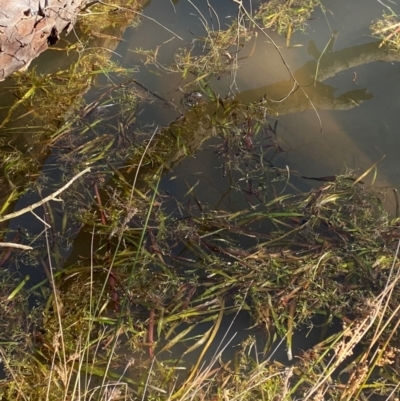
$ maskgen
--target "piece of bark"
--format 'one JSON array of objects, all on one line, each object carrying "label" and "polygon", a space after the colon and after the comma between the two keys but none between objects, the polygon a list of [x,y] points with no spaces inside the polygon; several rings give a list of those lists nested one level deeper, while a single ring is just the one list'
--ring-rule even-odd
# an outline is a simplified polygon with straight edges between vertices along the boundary
[{"label": "piece of bark", "polygon": [[54,45],[59,40],[59,34],[63,31],[69,32],[73,27],[79,12],[84,8],[88,0],[0,0],[0,82],[16,71],[27,69],[31,61],[50,46]]}]

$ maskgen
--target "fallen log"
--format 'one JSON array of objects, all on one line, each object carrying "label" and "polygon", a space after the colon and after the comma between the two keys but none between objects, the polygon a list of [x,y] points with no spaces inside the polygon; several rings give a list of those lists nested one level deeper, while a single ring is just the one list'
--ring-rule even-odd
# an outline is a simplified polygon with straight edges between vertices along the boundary
[{"label": "fallen log", "polygon": [[60,33],[64,31],[69,32],[73,27],[79,13],[90,2],[87,0],[0,0],[0,82],[14,72],[20,70],[26,70],[32,60],[49,47],[58,42]]}]

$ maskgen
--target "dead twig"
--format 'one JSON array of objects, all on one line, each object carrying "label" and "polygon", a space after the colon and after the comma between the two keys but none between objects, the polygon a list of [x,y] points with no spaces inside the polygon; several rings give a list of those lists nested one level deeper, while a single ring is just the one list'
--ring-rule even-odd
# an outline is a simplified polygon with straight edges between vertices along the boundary
[{"label": "dead twig", "polygon": [[15,248],[25,250],[32,250],[34,249],[30,246],[25,245],[16,243],[6,242],[0,242],[0,247],[11,248]]},{"label": "dead twig", "polygon": [[67,189],[67,188],[71,186],[74,181],[75,181],[83,175],[88,172],[90,172],[90,166],[75,176],[66,184],[58,190],[52,194],[37,202],[31,205],[16,212],[11,213],[4,216],[0,217],[0,222],[6,221],[16,217],[18,217],[26,213],[31,212],[35,209],[52,200],[55,201],[62,201],[59,199],[57,199],[57,196]]}]

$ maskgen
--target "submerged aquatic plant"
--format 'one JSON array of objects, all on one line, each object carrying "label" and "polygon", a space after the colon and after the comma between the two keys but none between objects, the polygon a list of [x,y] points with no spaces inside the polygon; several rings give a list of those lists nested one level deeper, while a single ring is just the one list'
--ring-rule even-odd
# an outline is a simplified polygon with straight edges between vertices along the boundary
[{"label": "submerged aquatic plant", "polygon": [[[376,391],[376,387],[369,387],[370,377],[376,366],[383,365],[390,375],[379,386],[379,392],[387,395],[393,384],[390,378],[398,368],[394,363],[399,335],[395,322],[400,294],[395,235],[396,225],[382,209],[378,197],[344,176],[304,194],[279,196],[263,203],[260,209],[232,213],[202,209],[195,212],[180,204],[180,209],[187,217],[183,220],[167,219],[163,212],[163,198],[154,187],[149,207],[137,208],[129,220],[119,219],[126,226],[111,240],[105,226],[95,238],[86,258],[50,278],[53,290],[45,309],[40,313],[44,318],[34,321],[40,328],[33,354],[26,348],[7,356],[11,376],[7,395],[13,399],[35,396],[50,399],[75,395],[79,399],[139,399],[146,395],[156,399],[211,399],[216,396],[243,399],[280,396],[286,399],[303,394],[303,399],[312,399],[322,393],[331,397],[350,397],[360,392],[367,396]],[[305,324],[311,325],[316,314],[324,314],[329,323],[334,317],[342,322],[342,330],[299,355],[290,371],[268,357],[275,346],[274,339],[281,337],[287,344],[288,358],[294,358],[291,342],[294,330]],[[234,333],[222,326],[222,317],[245,312],[252,316],[252,323],[264,327],[268,340],[261,346],[251,337],[238,348],[235,361],[225,360],[223,349],[228,346]],[[356,349],[361,347],[361,364],[343,370],[351,372],[350,381],[338,369]],[[217,333],[227,329],[226,340],[204,366],[206,352],[213,347]],[[184,373],[185,358],[198,353],[191,373]],[[102,226],[102,213],[96,213],[95,220],[86,222],[94,228]],[[105,219],[112,215],[113,202],[106,202]],[[129,187],[127,181],[120,180],[119,187],[122,195]],[[208,321],[209,329],[198,334],[197,328]],[[174,350],[183,347],[184,352],[174,357]],[[337,376],[336,384],[328,383],[333,374]],[[14,357],[23,362],[16,366]],[[40,360],[40,370],[33,368]],[[32,387],[32,380],[42,385]],[[29,362],[29,373],[24,365]]]},{"label": "submerged aquatic plant", "polygon": [[[76,206],[63,211],[66,221],[76,212],[84,226],[79,235],[90,239],[90,245],[72,262],[59,269],[53,263],[61,259],[55,246],[57,235],[45,228],[46,258],[39,259],[47,278],[31,290],[40,301],[29,323],[37,328],[25,334],[28,341],[13,352],[6,352],[8,376],[3,385],[8,399],[57,399],[102,400],[151,398],[161,400],[212,399],[216,397],[233,399],[282,398],[287,400],[305,393],[304,400],[319,396],[350,397],[362,391],[365,396],[372,394],[370,377],[381,364],[388,373],[378,388],[383,395],[392,390],[398,366],[386,361],[395,361],[399,334],[394,322],[399,296],[395,243],[397,226],[383,209],[378,196],[367,190],[352,176],[332,177],[320,187],[307,193],[293,194],[285,192],[291,177],[276,167],[268,154],[283,152],[276,140],[276,127],[269,126],[265,101],[245,106],[233,99],[219,99],[206,84],[200,83],[210,102],[198,104],[160,133],[155,129],[152,135],[141,133],[141,141],[133,141],[129,125],[134,115],[134,105],[128,105],[134,87],[127,84],[106,88],[94,102],[81,108],[80,115],[51,135],[51,145],[65,165],[92,164],[94,173],[78,187],[72,187],[65,199]],[[157,190],[162,171],[196,150],[212,133],[220,139],[212,150],[222,157],[227,173],[234,172],[239,177],[233,185],[245,195],[251,207],[235,211],[215,210],[198,202],[195,185],[186,192],[195,205],[171,197]],[[299,355],[291,346],[296,330],[305,325],[312,326],[315,315],[324,315],[328,325],[335,317],[343,326],[342,330]],[[223,323],[223,319],[240,313],[251,317],[249,324],[263,330],[267,338],[261,346],[250,336],[238,349],[236,360],[228,361],[223,354],[233,336]],[[294,366],[289,371],[269,357],[279,338],[286,343],[288,358]],[[116,128],[110,122],[107,133],[98,136],[97,127],[103,121],[112,121],[112,113],[117,113],[120,123]],[[360,347],[362,363],[352,370],[347,358]],[[99,116],[95,108],[112,103],[119,109]],[[211,358],[206,354],[215,346],[217,335],[224,330],[227,334]],[[187,370],[189,357],[194,357],[192,371]],[[351,373],[351,381],[338,369]],[[328,383],[334,375],[338,377],[336,384]],[[49,207],[49,216],[58,212]],[[138,186],[139,171],[142,184]],[[93,207],[85,205],[89,199]]]}]

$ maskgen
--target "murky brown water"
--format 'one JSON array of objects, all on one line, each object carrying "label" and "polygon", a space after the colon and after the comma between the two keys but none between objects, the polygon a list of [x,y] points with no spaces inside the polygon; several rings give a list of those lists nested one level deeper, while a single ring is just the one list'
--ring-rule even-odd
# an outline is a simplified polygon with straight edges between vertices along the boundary
[{"label": "murky brown water", "polygon": [[[324,176],[338,174],[352,168],[360,174],[385,155],[385,160],[379,164],[376,186],[400,186],[399,164],[400,136],[396,133],[400,122],[397,96],[400,74],[396,55],[389,55],[382,49],[377,49],[377,40],[371,37],[368,27],[371,21],[381,16],[386,7],[374,0],[353,2],[344,1],[325,1],[326,14],[317,9],[305,33],[294,33],[292,40],[292,48],[281,48],[285,59],[315,105],[322,121],[322,133],[319,120],[306,98],[298,91],[292,102],[283,106],[278,117],[278,135],[283,147],[289,151],[281,156],[281,164],[306,176]],[[182,37],[182,41],[151,21],[145,20],[139,28],[125,33],[126,42],[116,50],[122,55],[124,66],[141,65],[138,79],[151,89],[172,101],[178,102],[181,94],[177,90],[181,77],[156,71],[159,75],[152,74],[141,64],[140,57],[129,51],[137,47],[152,49],[169,39],[174,38],[160,48],[159,61],[167,64],[173,61],[171,56],[176,49],[191,40],[197,34],[203,34],[198,13],[188,1],[179,1],[174,6],[153,0],[144,12]],[[239,100],[246,102],[256,101],[264,95],[277,100],[286,95],[291,87],[290,77],[279,55],[265,37],[258,35],[255,52],[248,58],[253,49],[253,42],[248,43],[240,54],[241,61],[234,88]],[[193,177],[196,181],[204,177],[204,186],[210,194],[213,188],[227,188],[216,172],[220,163],[208,151],[200,151],[195,159],[186,160],[172,175]],[[155,104],[143,114],[144,121],[165,125],[171,117],[171,112]],[[316,59],[309,54],[315,46],[321,53],[334,33],[336,37],[333,47],[320,60],[320,81],[317,86],[313,85],[316,66]],[[226,16],[235,15],[235,7],[231,1],[216,1],[212,4],[223,22]],[[229,77],[213,83],[221,95],[229,93],[231,81]],[[176,182],[163,184],[178,194],[185,190]],[[285,47],[285,39],[274,33],[269,33],[279,46]],[[205,1],[196,4],[205,16],[209,16]],[[219,197],[210,195],[205,200],[213,204],[219,201]],[[400,11],[399,6],[391,5],[394,11]]]},{"label": "murky brown water", "polygon": [[[279,116],[273,118],[278,120],[278,140],[287,152],[280,157],[280,164],[307,176],[322,176],[338,174],[349,168],[361,173],[386,154],[385,160],[380,165],[376,186],[400,186],[398,154],[400,147],[400,136],[396,134],[400,121],[397,96],[400,73],[396,54],[390,56],[383,50],[377,50],[377,40],[371,37],[368,26],[372,20],[381,16],[386,7],[375,0],[349,2],[343,1],[325,1],[326,14],[318,8],[304,33],[294,33],[289,50],[285,48],[285,39],[272,32],[271,36],[282,49],[283,56],[317,109],[322,122],[322,133],[319,119],[303,94],[299,91],[292,97],[293,101],[282,105]],[[144,19],[138,28],[128,28],[123,35],[124,42],[108,42],[115,54],[113,58],[126,67],[139,66],[136,79],[148,88],[178,105],[183,95],[178,89],[182,75],[168,73],[153,66],[144,66],[143,57],[134,53],[135,48],[154,49],[159,45],[158,60],[163,65],[173,64],[173,53],[204,32],[199,15],[199,10],[209,21],[210,26],[217,26],[216,18],[211,19],[206,1],[195,2],[198,10],[188,1],[167,2],[154,0],[148,3],[143,13],[151,19]],[[254,40],[249,41],[240,53],[240,66],[233,85],[230,76],[214,82],[214,89],[222,95],[234,94],[243,102],[256,101],[265,95],[277,100],[286,95],[293,85],[278,53],[265,37],[259,34],[254,48]],[[221,162],[208,151],[206,142],[196,158],[190,158],[176,168],[172,175],[200,180],[211,196],[212,188],[227,188],[230,184],[225,182],[217,172]],[[154,101],[151,105],[141,107],[138,125],[151,124],[166,125],[179,115],[160,101]],[[68,64],[69,59],[60,52],[48,51],[33,64],[39,71],[57,70],[57,65]],[[211,2],[222,24],[236,14],[237,6],[229,0]],[[336,37],[333,47],[320,60],[320,82],[314,86],[316,64],[315,49],[322,51],[334,33]],[[167,176],[162,185],[177,194],[185,191],[177,180],[169,182]],[[12,102],[13,98],[4,90],[1,102]],[[204,199],[212,205],[219,201],[219,195]],[[391,5],[394,11],[400,6]]]}]

